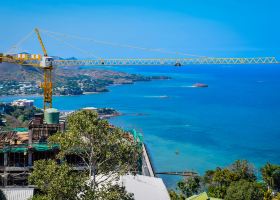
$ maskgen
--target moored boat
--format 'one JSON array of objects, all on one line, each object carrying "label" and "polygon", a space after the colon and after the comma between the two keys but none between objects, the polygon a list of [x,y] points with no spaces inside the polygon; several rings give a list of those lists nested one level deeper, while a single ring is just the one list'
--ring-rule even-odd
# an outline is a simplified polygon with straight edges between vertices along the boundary
[{"label": "moored boat", "polygon": [[195,87],[208,87],[208,85],[203,83],[196,83],[192,86]]}]

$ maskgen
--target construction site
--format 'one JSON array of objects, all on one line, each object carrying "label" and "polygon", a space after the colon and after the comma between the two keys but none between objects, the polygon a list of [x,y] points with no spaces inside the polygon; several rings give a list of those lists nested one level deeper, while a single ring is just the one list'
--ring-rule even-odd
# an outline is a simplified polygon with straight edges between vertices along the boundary
[{"label": "construction site", "polygon": [[[180,67],[186,65],[211,65],[216,64],[220,65],[269,64],[279,64],[278,60],[274,57],[231,58],[217,58],[201,56],[196,56],[193,58],[128,58],[122,59],[118,58],[114,59],[106,59],[100,58],[91,60],[63,59],[56,59],[48,55],[40,34],[38,29],[34,29],[37,37],[43,51],[43,55],[36,54],[14,53],[16,54],[6,53],[0,53],[0,63],[3,62],[24,66],[41,68],[43,72],[43,80],[39,86],[43,91],[43,113],[38,113],[31,119],[26,128],[15,129],[11,131],[0,131],[0,161],[1,185],[2,189],[13,188],[12,192],[14,193],[16,188],[31,188],[33,194],[28,197],[33,195],[34,186],[30,186],[28,182],[28,177],[32,171],[34,163],[39,160],[46,159],[56,160],[57,163],[66,162],[72,165],[74,170],[85,170],[85,165],[80,157],[73,155],[69,155],[63,160],[59,160],[57,156],[59,152],[59,145],[54,144],[50,145],[48,142],[48,138],[58,132],[63,133],[67,128],[67,121],[65,117],[61,117],[59,111],[53,108],[53,85],[54,67],[69,66],[168,66]],[[142,195],[153,196],[152,192],[158,192],[158,196],[162,195],[162,199],[169,199],[167,190],[161,179],[155,177],[157,174],[190,177],[197,176],[196,172],[160,172],[156,173],[152,165],[150,157],[143,141],[143,135],[134,130],[130,131],[126,131],[126,136],[131,142],[135,141],[139,142],[142,153],[140,156],[137,168],[137,179],[134,176],[128,175],[121,177],[129,191],[146,199]],[[54,38],[58,38],[66,35],[43,30],[44,33]],[[21,100],[15,104],[20,106],[24,103],[29,106],[33,106],[33,102],[29,102]],[[156,51],[151,49],[122,45],[122,47],[134,48],[149,51]],[[191,87],[206,87],[209,85],[197,83]],[[85,39],[75,36],[68,35],[68,38]],[[148,188],[147,185],[154,186]]]},{"label": "construction site", "polygon": [[[35,161],[45,159],[55,159],[59,151],[59,145],[50,145],[47,141],[48,137],[58,132],[63,133],[66,127],[65,119],[59,118],[59,111],[55,109],[48,109],[43,113],[35,114],[34,118],[30,121],[27,129],[23,128],[12,131],[2,131],[0,134],[0,162],[1,184],[2,187],[11,186],[28,186],[27,176],[32,171],[32,167]],[[127,132],[126,136],[130,141],[137,140],[143,148],[143,155],[144,159],[140,159],[139,173],[148,176],[154,176],[154,172],[145,147],[143,143],[142,135],[134,130]],[[83,170],[84,165],[80,157],[72,155],[74,156],[67,156],[66,159],[67,163],[71,164],[78,170]],[[56,161],[60,163],[60,160]]]}]

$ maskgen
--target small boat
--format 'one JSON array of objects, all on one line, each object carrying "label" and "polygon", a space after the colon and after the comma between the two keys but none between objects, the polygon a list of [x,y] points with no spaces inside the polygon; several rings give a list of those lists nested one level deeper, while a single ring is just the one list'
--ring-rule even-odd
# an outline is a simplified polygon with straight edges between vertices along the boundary
[{"label": "small boat", "polygon": [[208,87],[208,85],[203,83],[196,83],[192,86],[195,87]]}]

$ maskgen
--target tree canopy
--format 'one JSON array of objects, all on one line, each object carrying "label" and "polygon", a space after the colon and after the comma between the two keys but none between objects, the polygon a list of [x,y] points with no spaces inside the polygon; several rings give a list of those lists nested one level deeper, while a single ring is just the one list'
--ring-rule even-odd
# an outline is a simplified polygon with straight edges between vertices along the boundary
[{"label": "tree canopy", "polygon": [[264,196],[264,194],[260,184],[243,179],[241,179],[241,180],[233,182],[232,182],[228,188],[224,199],[227,200],[263,200]]},{"label": "tree canopy", "polygon": [[280,191],[280,167],[279,165],[275,165],[268,163],[266,165],[261,168],[261,171],[263,179],[268,187],[269,190],[270,188],[277,191]]},{"label": "tree canopy", "polygon": [[177,189],[176,187],[177,192],[179,193],[176,193],[176,191],[172,190],[169,191],[170,196],[172,200],[182,200],[187,198],[193,195],[198,193],[200,188],[200,177],[196,176],[192,177],[190,177],[185,180],[179,181],[177,184]]},{"label": "tree canopy", "polygon": [[54,199],[61,200],[67,199],[68,200],[74,200],[78,199],[77,193],[78,194],[83,191],[82,187],[86,180],[86,176],[82,173],[74,172],[66,163],[59,165],[53,160],[40,160],[35,162],[34,166],[34,170],[29,177],[29,183],[37,186],[43,194],[34,197],[34,199],[43,199],[50,200]]},{"label": "tree canopy", "polygon": [[[78,156],[82,161],[82,165],[85,169],[83,174],[75,175],[80,178],[76,181],[77,185],[74,184],[75,180],[74,178],[65,183],[67,185],[60,184],[65,194],[75,193],[77,195],[70,195],[77,197],[79,188],[81,199],[122,199],[127,200],[132,198],[131,194],[127,194],[124,188],[115,184],[120,176],[129,173],[136,173],[138,160],[142,149],[139,148],[139,144],[130,137],[127,133],[120,129],[112,126],[105,120],[99,118],[97,113],[92,111],[85,110],[72,113],[67,119],[67,130],[63,133],[57,133],[49,138],[50,143],[59,144],[60,148],[58,158],[63,161],[68,156]],[[56,190],[55,185],[59,184],[64,178],[71,177],[71,172],[74,166],[65,163],[61,165],[56,165],[53,160],[43,164],[41,160],[40,162],[34,164],[34,171],[31,176],[30,181],[37,185],[43,191],[48,194],[52,191],[55,195]],[[40,174],[41,166],[48,166],[46,175]],[[77,186],[77,191],[74,189],[68,192],[72,183],[74,188]],[[54,184],[52,185],[47,183],[50,181],[58,181],[56,182],[49,182]],[[51,177],[57,177],[57,179],[52,180]],[[49,186],[44,189],[44,185]]]},{"label": "tree canopy", "polygon": [[[224,168],[218,167],[214,170],[207,170],[203,177],[196,177],[201,180],[199,184],[194,184],[193,179],[189,179],[192,183],[191,185],[187,180],[179,181],[177,184],[177,191],[170,190],[170,196],[172,200],[181,200],[185,199],[191,195],[196,194],[200,191],[203,190],[207,191],[208,195],[211,197],[219,198],[227,200],[257,200],[261,199],[268,200],[277,200],[280,196],[279,192],[280,176],[280,166],[267,163],[261,170],[264,183],[261,180],[257,179],[256,170],[252,164],[245,160],[238,160],[229,166]],[[267,188],[264,186],[268,186]]]}]

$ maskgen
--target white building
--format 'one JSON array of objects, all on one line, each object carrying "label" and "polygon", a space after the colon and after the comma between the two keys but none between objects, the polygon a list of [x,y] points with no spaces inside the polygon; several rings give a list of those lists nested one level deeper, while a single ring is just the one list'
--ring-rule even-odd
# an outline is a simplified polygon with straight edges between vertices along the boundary
[{"label": "white building", "polygon": [[11,103],[13,106],[26,107],[30,107],[34,106],[34,100],[21,99],[17,99],[19,100],[16,100]]}]

